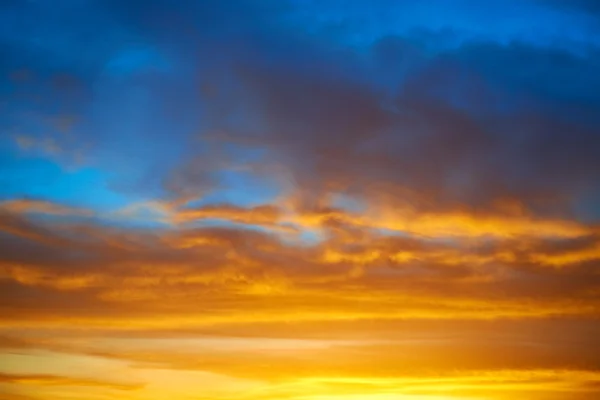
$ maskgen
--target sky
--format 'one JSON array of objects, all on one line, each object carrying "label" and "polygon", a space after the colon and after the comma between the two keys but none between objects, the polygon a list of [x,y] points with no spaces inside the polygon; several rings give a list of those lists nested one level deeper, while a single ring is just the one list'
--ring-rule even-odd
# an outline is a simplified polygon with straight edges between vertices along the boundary
[{"label": "sky", "polygon": [[0,0],[0,400],[588,400],[600,398],[600,5],[595,0]]}]

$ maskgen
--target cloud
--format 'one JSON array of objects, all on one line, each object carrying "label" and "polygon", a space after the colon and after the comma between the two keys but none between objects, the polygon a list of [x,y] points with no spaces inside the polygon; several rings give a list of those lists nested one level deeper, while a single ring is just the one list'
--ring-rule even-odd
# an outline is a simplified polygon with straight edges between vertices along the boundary
[{"label": "cloud", "polygon": [[30,199],[14,199],[0,202],[0,210],[14,214],[40,214],[66,216],[92,216],[92,211],[76,207],[71,207],[60,205],[49,201]]},{"label": "cloud", "polygon": [[[265,162],[276,164],[294,179],[295,184],[314,196],[340,192],[362,197],[370,202],[380,196],[450,208],[455,203],[486,207],[505,198],[518,200],[538,212],[566,212],[577,206],[576,200],[595,191],[597,140],[594,127],[569,119],[568,115],[551,114],[556,102],[575,104],[569,93],[556,92],[555,96],[533,97],[534,91],[524,94],[510,90],[508,74],[523,70],[523,58],[531,57],[549,68],[548,76],[557,76],[546,61],[558,57],[564,57],[567,63],[564,73],[585,76],[592,57],[579,59],[565,52],[552,53],[532,46],[502,46],[495,43],[462,47],[434,58],[404,80],[403,87],[386,107],[386,98],[373,88],[345,77],[343,70],[344,62],[352,62],[352,58],[335,60],[326,66],[332,71],[291,66],[286,63],[265,65],[250,61],[237,73],[240,83],[254,103],[250,111],[262,118],[265,134],[253,138],[270,150]],[[554,84],[533,73],[529,76],[519,75],[518,88],[527,87],[527,82],[547,88]],[[491,56],[506,55],[508,73],[486,65],[485,51]],[[586,107],[594,107],[587,99]]]},{"label": "cloud", "polygon": [[[0,356],[15,362],[0,377],[0,392],[37,398],[133,398],[148,400],[167,398],[260,399],[415,398],[591,398],[597,395],[599,362],[594,339],[598,336],[600,239],[597,204],[600,178],[598,38],[589,4],[534,1],[510,4],[492,1],[484,7],[380,1],[360,5],[334,1],[111,1],[89,1],[75,7],[37,2],[8,2],[0,14],[0,45],[3,49],[0,128],[8,133],[0,148],[0,184],[5,187],[0,204]],[[53,371],[73,367],[103,366],[83,379]],[[84,168],[100,176],[90,190],[73,177]],[[111,384],[109,377],[129,373],[147,386]],[[38,177],[51,167],[52,179]]]},{"label": "cloud", "polygon": [[[243,143],[252,142],[251,148],[242,145],[236,156],[260,147],[268,151],[257,164],[275,165],[283,176],[271,175],[266,179],[292,180],[291,185],[317,196],[342,190],[371,201],[381,196],[450,207],[460,202],[487,208],[500,198],[518,199],[538,213],[571,211],[595,191],[597,142],[593,115],[597,104],[594,75],[597,55],[593,47],[582,54],[559,47],[526,41],[502,43],[493,39],[462,38],[460,46],[448,46],[432,27],[429,40],[422,39],[427,32],[380,32],[357,51],[348,47],[347,35],[315,38],[307,34],[298,9],[270,2],[259,5],[243,1],[235,3],[240,15],[217,3],[195,4],[185,2],[170,11],[169,18],[158,18],[164,5],[160,0],[155,5],[106,3],[94,17],[85,14],[90,23],[102,24],[106,17],[141,36],[153,53],[172,56],[175,69],[145,77],[143,71],[156,63],[142,62],[140,75],[123,77],[122,81],[91,70],[83,84],[88,93],[85,103],[96,111],[82,115],[80,137],[93,130],[95,158],[107,169],[119,168],[118,190],[162,192],[191,195],[218,188],[223,163],[214,159],[189,162],[207,157],[203,142],[191,143],[191,136],[222,130]],[[108,65],[114,57],[139,50],[119,48],[105,52],[95,65]],[[159,131],[169,125],[173,141],[165,141]],[[200,63],[196,59],[205,59],[219,48],[218,55]],[[295,20],[297,24],[285,27],[284,18]],[[210,97],[199,89],[210,85]],[[125,163],[135,152],[137,161]],[[230,45],[218,46],[225,38]],[[94,89],[93,82],[104,82]]]},{"label": "cloud", "polygon": [[[598,315],[598,294],[594,269],[598,259],[597,237],[592,226],[576,225],[578,235],[547,237],[544,233],[513,237],[485,236],[448,237],[443,230],[438,236],[424,235],[391,237],[378,231],[382,226],[364,223],[356,227],[341,225],[322,225],[325,235],[322,241],[308,245],[279,233],[277,228],[264,232],[243,228],[244,223],[264,223],[263,214],[257,221],[254,212],[267,210],[267,227],[278,226],[270,207],[244,209],[222,207],[205,209],[212,216],[243,225],[228,227],[163,227],[149,232],[142,229],[115,229],[91,222],[72,224],[26,220],[13,215],[4,229],[6,246],[0,261],[4,291],[3,300],[13,305],[6,315],[25,324],[43,320],[53,325],[68,318],[92,325],[131,326],[136,327],[207,326],[235,321],[241,322],[394,319],[412,318],[443,319],[547,318],[553,316],[594,317]],[[145,311],[150,304],[159,321]],[[32,299],[45,299],[40,304]],[[402,303],[401,309],[392,305]]]},{"label": "cloud", "polygon": [[[63,327],[54,330],[51,339],[45,331],[27,331],[23,332],[37,352],[21,350],[19,357],[39,357],[47,351],[55,357],[55,368],[62,370],[73,362],[82,363],[91,357],[106,369],[127,365],[122,374],[123,378],[135,370],[136,380],[156,379],[148,384],[118,385],[115,389],[135,388],[139,396],[145,396],[165,379],[176,376],[211,376],[216,380],[229,380],[233,386],[252,382],[252,391],[241,390],[231,394],[243,398],[259,398],[286,394],[292,398],[303,393],[341,395],[348,393],[387,393],[391,390],[398,395],[439,393],[452,387],[455,394],[496,395],[499,389],[508,396],[524,391],[541,398],[555,391],[563,395],[580,394],[593,397],[596,392],[598,356],[588,350],[598,326],[592,322],[567,324],[558,332],[546,328],[556,325],[556,321],[464,322],[449,323],[438,321],[418,322],[405,320],[390,324],[382,321],[358,325],[312,326],[329,335],[337,331],[331,338],[297,338],[302,325],[289,326],[284,332],[295,339],[270,338],[271,332],[260,327],[258,336],[228,336],[227,331],[208,333],[161,332],[150,337],[149,332],[129,332],[110,333]],[[55,377],[38,373],[7,376],[10,381],[23,381],[38,385],[94,385],[96,380]],[[362,331],[364,336],[350,339],[344,334],[350,326],[355,333]],[[433,328],[444,328],[445,335],[440,337]],[[92,365],[82,364],[81,373],[86,373]],[[185,388],[189,394],[196,393],[198,387]],[[32,370],[44,370],[44,362]],[[211,390],[212,386],[207,383],[202,390]]]},{"label": "cloud", "polygon": [[107,388],[123,390],[136,390],[141,386],[127,385],[123,385],[93,380],[50,375],[26,375],[4,374],[0,374],[0,382],[23,385],[46,386],[97,386]]}]

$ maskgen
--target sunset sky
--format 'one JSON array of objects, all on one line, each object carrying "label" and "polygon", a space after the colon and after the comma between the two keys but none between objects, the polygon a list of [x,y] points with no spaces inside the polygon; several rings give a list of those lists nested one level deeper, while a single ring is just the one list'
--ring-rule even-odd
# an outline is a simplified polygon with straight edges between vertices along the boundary
[{"label": "sunset sky", "polygon": [[577,0],[0,0],[0,400],[600,400],[600,1]]}]

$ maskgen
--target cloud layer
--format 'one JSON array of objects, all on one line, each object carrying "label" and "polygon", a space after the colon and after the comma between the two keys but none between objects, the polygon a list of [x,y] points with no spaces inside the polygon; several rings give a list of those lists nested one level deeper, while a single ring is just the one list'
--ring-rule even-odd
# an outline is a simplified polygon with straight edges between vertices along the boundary
[{"label": "cloud layer", "polygon": [[297,400],[376,399],[593,399],[600,393],[598,344],[600,308],[600,119],[600,35],[599,14],[592,2],[531,1],[509,2],[432,1],[425,5],[401,1],[98,1],[83,2],[6,2],[0,6],[0,110],[0,392],[0,399],[282,399]]}]

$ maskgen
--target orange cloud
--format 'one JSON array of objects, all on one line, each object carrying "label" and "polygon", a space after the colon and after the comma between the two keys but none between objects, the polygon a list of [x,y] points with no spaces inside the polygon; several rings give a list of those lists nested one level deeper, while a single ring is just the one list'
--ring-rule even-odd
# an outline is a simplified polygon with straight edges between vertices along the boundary
[{"label": "orange cloud", "polygon": [[72,215],[75,216],[89,216],[93,215],[92,211],[81,208],[66,206],[43,200],[25,199],[19,199],[17,200],[8,200],[0,202],[0,210],[10,213],[19,214],[44,214],[66,216]]},{"label": "orange cloud", "polygon": [[44,386],[81,386],[92,387],[96,386],[122,390],[135,390],[140,388],[140,385],[135,385],[121,384],[89,379],[51,375],[33,374],[23,374],[19,375],[15,374],[8,374],[0,373],[0,383],[7,383],[23,385]]},{"label": "orange cloud", "polygon": [[[224,379],[210,391],[212,398],[315,400],[356,395],[414,397],[453,394],[459,398],[479,397],[502,400],[530,391],[541,393],[545,384],[551,393],[580,393],[582,400],[594,395],[599,361],[589,350],[593,343],[572,328],[576,321],[595,321],[600,314],[600,294],[596,288],[597,227],[573,222],[531,218],[523,214],[478,214],[441,212],[410,216],[410,223],[383,218],[387,211],[359,214],[333,208],[314,211],[290,208],[287,204],[247,208],[220,205],[199,208],[177,205],[163,208],[176,223],[153,229],[118,228],[88,219],[78,223],[33,218],[30,211],[73,216],[71,210],[43,203],[11,202],[5,203],[0,226],[3,237],[0,250],[0,310],[1,356],[16,348],[26,352],[47,351],[63,353],[73,357],[101,357],[101,363],[125,362],[145,386],[137,386],[122,398],[128,400],[154,400],[157,396],[186,397],[182,391],[173,392],[174,382],[196,394],[192,381]],[[90,377],[78,380],[29,367],[26,374],[7,370],[3,385],[30,387],[29,392],[19,392],[32,398],[82,396],[92,390],[123,391]],[[533,323],[560,328],[565,336],[559,339],[543,329],[510,328],[487,343],[479,339],[492,337],[494,331],[477,324],[465,329],[465,321],[500,325]],[[182,345],[186,332],[216,335],[218,345],[168,346],[170,334]],[[214,227],[183,223],[213,218],[232,223]],[[276,348],[276,336],[305,340],[285,348]],[[320,232],[320,239],[306,243],[298,235],[308,229]],[[227,386],[252,389],[246,397],[221,391]],[[473,227],[454,232],[452,226],[472,221]],[[332,342],[318,342],[312,335],[333,335]],[[429,329],[417,328],[426,323],[439,324]],[[231,342],[236,335],[254,337]],[[264,227],[263,231],[248,229],[245,225]],[[132,342],[122,339],[128,335],[138,335]],[[149,336],[158,340],[145,348]],[[64,333],[67,326],[80,333]]]}]

